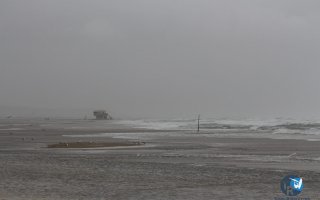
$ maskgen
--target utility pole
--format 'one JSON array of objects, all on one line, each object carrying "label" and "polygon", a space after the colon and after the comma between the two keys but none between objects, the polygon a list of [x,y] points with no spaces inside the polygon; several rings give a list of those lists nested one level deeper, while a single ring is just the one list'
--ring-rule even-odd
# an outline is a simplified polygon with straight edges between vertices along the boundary
[{"label": "utility pole", "polygon": [[199,134],[200,128],[200,113],[198,116],[198,124],[197,131]]}]

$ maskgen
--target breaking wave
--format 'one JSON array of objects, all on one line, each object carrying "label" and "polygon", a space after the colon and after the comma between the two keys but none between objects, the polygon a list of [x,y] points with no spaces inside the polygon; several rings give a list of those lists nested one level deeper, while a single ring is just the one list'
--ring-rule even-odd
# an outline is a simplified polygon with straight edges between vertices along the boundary
[{"label": "breaking wave", "polygon": [[[233,131],[258,132],[268,132],[274,134],[291,134],[314,135],[320,135],[320,122],[316,121],[306,121],[289,119],[275,118],[277,119],[265,120],[247,119],[241,120],[219,119],[201,119],[200,124],[201,130],[213,131],[216,130]],[[195,130],[197,126],[197,119],[175,119],[173,120],[120,120],[116,122],[116,123],[136,128],[148,129],[159,130]]]}]

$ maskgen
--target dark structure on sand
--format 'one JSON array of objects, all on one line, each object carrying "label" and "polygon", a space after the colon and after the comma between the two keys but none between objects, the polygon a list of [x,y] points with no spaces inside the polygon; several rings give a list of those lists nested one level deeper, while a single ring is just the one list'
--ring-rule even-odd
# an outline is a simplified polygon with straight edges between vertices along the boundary
[{"label": "dark structure on sand", "polygon": [[104,110],[95,110],[93,113],[97,120],[111,120],[112,118],[110,114],[109,114]]}]

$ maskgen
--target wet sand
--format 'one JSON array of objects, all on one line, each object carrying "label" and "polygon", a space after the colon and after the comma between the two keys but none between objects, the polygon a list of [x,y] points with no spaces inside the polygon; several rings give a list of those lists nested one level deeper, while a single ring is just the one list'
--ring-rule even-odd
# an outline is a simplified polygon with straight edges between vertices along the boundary
[{"label": "wet sand", "polygon": [[93,148],[110,147],[121,147],[132,146],[136,146],[144,144],[145,143],[137,142],[61,142],[59,143],[54,144],[50,144],[46,147],[51,148]]},{"label": "wet sand", "polygon": [[[18,125],[10,121],[2,122],[0,130],[0,199],[185,199],[271,199],[284,196],[280,191],[280,180],[289,173],[304,177],[305,187],[300,197],[319,198],[320,168],[320,141],[292,140],[279,140],[264,138],[209,137],[205,134],[196,134],[192,132],[165,131],[158,131],[125,127],[107,122],[100,127],[101,122],[84,122],[80,121],[59,121],[47,126],[42,126],[42,122],[25,122]],[[145,145],[90,148],[47,148],[48,145],[60,143],[77,143],[75,142],[119,143],[145,142]],[[146,133],[134,139],[113,138],[108,136],[98,137],[76,137],[83,134],[116,133],[136,134],[141,132]],[[149,134],[153,137],[143,137]]]}]

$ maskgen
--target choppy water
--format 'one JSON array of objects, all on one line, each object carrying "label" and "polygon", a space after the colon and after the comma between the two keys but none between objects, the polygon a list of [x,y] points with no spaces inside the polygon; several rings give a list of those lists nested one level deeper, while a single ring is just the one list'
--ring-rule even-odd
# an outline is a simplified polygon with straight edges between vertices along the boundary
[{"label": "choppy water", "polygon": [[[276,134],[282,133],[285,134],[292,134],[315,135],[320,135],[320,121],[312,120],[305,120],[285,119],[277,118],[279,119],[263,120],[252,119],[240,120],[218,119],[204,119],[200,120],[200,126],[201,130],[209,131],[210,130],[226,130],[257,131],[269,131]],[[124,120],[116,121],[115,123],[126,125],[137,128],[142,128],[160,130],[195,130],[197,126],[197,120],[187,119],[177,119],[173,120]]]},{"label": "choppy water", "polygon": [[[320,140],[320,120],[301,120],[295,119],[276,118],[272,119],[200,119],[200,134],[206,135],[209,137],[225,137],[229,136],[244,137],[265,137],[279,139],[304,139],[312,141]],[[0,119],[0,131],[11,131],[9,130],[22,131],[27,129],[31,129],[36,126],[43,128],[60,127],[67,129],[98,129],[109,128],[113,125],[118,126],[123,126],[129,128],[137,128],[164,131],[157,133],[140,133],[130,134],[130,137],[139,136],[166,135],[174,135],[194,132],[197,128],[197,119],[182,119],[160,120],[142,120],[118,120],[106,121],[84,120],[51,119],[50,120],[38,119]],[[126,138],[128,134],[126,133],[116,133],[111,136]],[[104,132],[97,136],[103,136]],[[179,133],[174,132],[175,130]]]},{"label": "choppy water", "polygon": [[[303,139],[313,141],[320,141],[320,120],[302,120],[292,119],[276,118],[274,119],[243,119],[239,120],[229,119],[200,119],[200,133],[208,137],[262,137],[278,139]],[[150,129],[168,131],[176,130],[190,132],[197,130],[197,120],[193,119],[174,119],[172,120],[122,120],[116,121],[113,123],[124,125],[129,127]],[[127,137],[123,133],[120,137]],[[145,135],[147,134],[143,133],[141,134]]]}]

